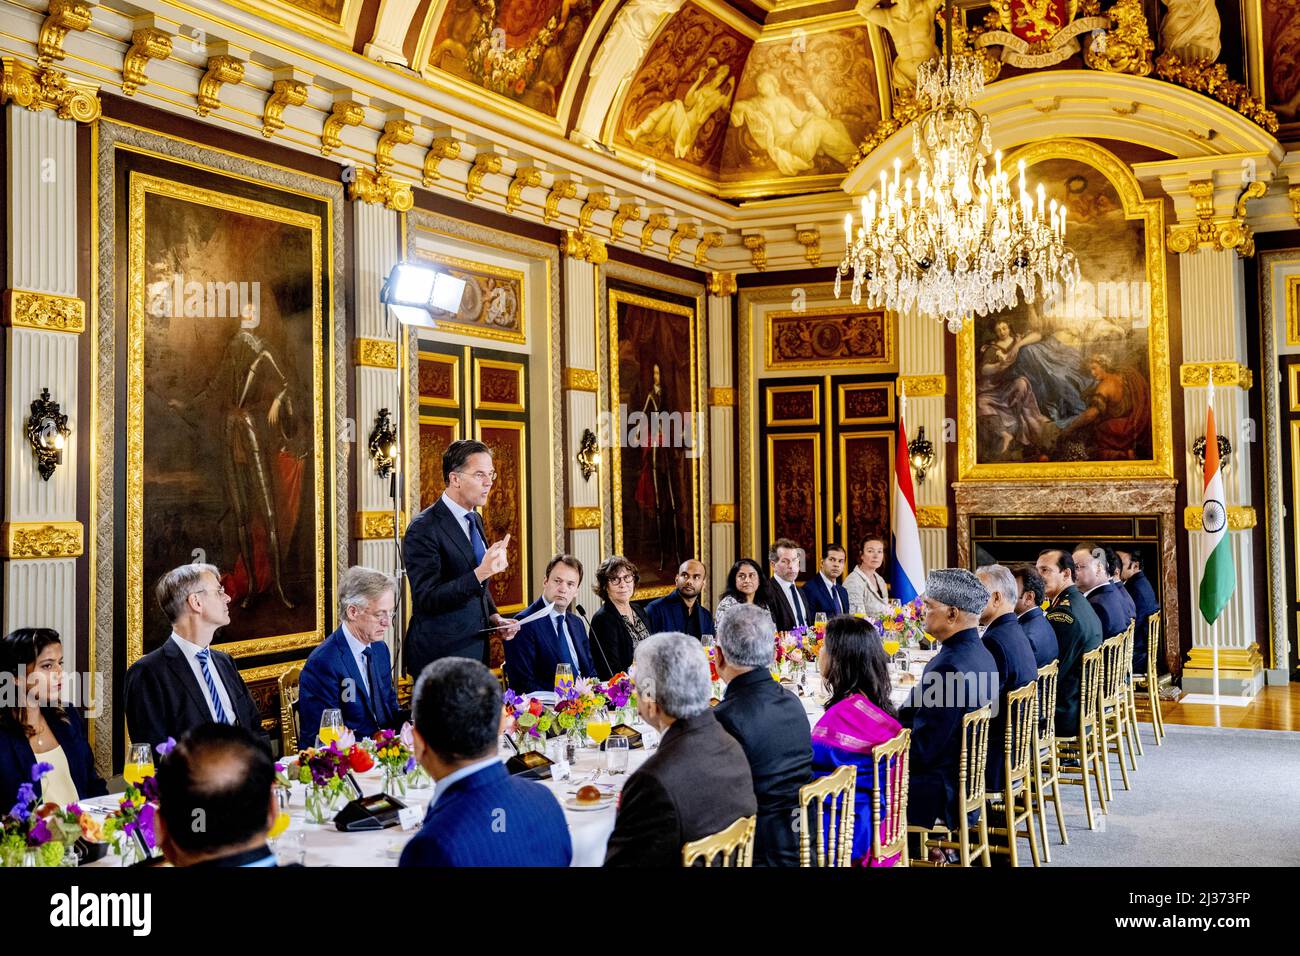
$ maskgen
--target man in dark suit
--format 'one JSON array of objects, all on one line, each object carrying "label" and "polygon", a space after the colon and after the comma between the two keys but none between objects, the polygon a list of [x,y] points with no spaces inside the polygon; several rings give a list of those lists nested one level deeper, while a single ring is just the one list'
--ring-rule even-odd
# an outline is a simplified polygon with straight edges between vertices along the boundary
[{"label": "man in dark suit", "polygon": [[1015,615],[1016,582],[1009,569],[1001,565],[993,564],[977,568],[976,575],[991,597],[980,615],[980,622],[985,628],[981,639],[996,663],[1000,687],[999,706],[991,721],[986,766],[986,786],[991,791],[1002,791],[1004,784],[1005,737],[1007,722],[1006,698],[1008,693],[1037,682],[1037,669],[1033,650]]},{"label": "man in dark suit", "polygon": [[811,779],[811,729],[800,699],[771,678],[770,669],[774,657],[775,629],[769,613],[757,605],[745,604],[732,609],[718,630],[716,650],[718,675],[727,685],[725,696],[712,712],[718,721],[741,744],[750,766],[758,812],[753,861],[755,866],[799,866],[797,827],[800,788]]},{"label": "man in dark suit", "polygon": [[769,597],[769,606],[777,631],[789,631],[796,627],[810,626],[814,621],[806,597],[796,583],[801,569],[803,552],[796,542],[783,538],[774,543],[769,553],[769,560],[773,569],[773,575],[768,581]]},{"label": "man in dark suit", "polygon": [[814,618],[817,613],[825,613],[829,619],[838,615],[850,613],[847,589],[838,582],[846,561],[846,551],[837,543],[831,543],[826,546],[819,574],[810,577],[803,590],[802,596],[805,600],[809,611]]},{"label": "man in dark suit", "polygon": [[1076,547],[1073,554],[1076,571],[1076,584],[1095,612],[1101,625],[1103,641],[1123,632],[1129,624],[1125,602],[1109,581],[1103,548],[1084,542]]},{"label": "man in dark suit", "polygon": [[1139,548],[1132,547],[1125,549],[1116,549],[1121,562],[1121,578],[1135,605],[1134,670],[1144,674],[1148,665],[1148,642],[1151,617],[1159,613],[1160,605],[1152,585],[1143,570],[1143,557]]},{"label": "man in dark suit", "polygon": [[540,783],[510,776],[496,751],[504,723],[500,684],[484,664],[461,658],[442,658],[425,669],[417,683],[413,695],[414,755],[437,783],[421,829],[402,850],[400,867],[513,866],[569,866],[572,859],[572,843],[565,817],[554,795]]},{"label": "man in dark suit", "polygon": [[681,564],[675,581],[676,587],[674,591],[646,605],[645,612],[651,626],[652,633],[679,632],[688,634],[699,639],[705,634],[714,634],[714,625],[712,615],[699,599],[704,583],[706,572],[704,564],[693,558]]},{"label": "man in dark suit", "polygon": [[259,741],[241,727],[212,723],[196,726],[159,760],[157,769],[158,809],[155,819],[157,842],[167,861],[176,867],[276,867],[276,858],[267,844],[268,833],[280,812],[271,758]]},{"label": "man in dark suit", "polygon": [[1043,579],[1031,565],[1021,565],[1012,570],[1018,586],[1018,595],[1015,609],[1021,626],[1033,650],[1036,666],[1041,669],[1059,658],[1059,647],[1055,631],[1047,620],[1042,605],[1046,597]]},{"label": "man in dark suit", "polygon": [[548,615],[522,625],[519,632],[505,647],[505,673],[511,689],[520,694],[554,690],[556,668],[561,662],[570,665],[574,678],[596,676],[588,635],[580,618],[571,611],[583,574],[581,562],[570,554],[557,554],[547,564],[541,597],[517,616],[520,620],[534,614],[549,604],[552,608]]},{"label": "man in dark suit", "polygon": [[507,641],[518,631],[518,624],[499,615],[488,589],[488,579],[507,570],[510,534],[488,546],[481,516],[474,509],[485,504],[496,476],[489,447],[481,442],[462,439],[451,444],[443,456],[442,468],[446,489],[441,497],[412,520],[403,539],[403,555],[414,605],[404,649],[405,671],[416,677],[427,663],[443,656],[462,656],[488,662],[491,632],[496,627]]},{"label": "man in dark suit", "polygon": [[1046,613],[1047,618],[1057,635],[1059,655],[1055,728],[1058,735],[1070,738],[1078,734],[1083,654],[1101,646],[1103,629],[1096,613],[1074,583],[1075,566],[1071,553],[1060,549],[1046,549],[1037,558],[1036,569],[1044,582],[1045,592],[1052,603]]},{"label": "man in dark suit", "polygon": [[128,734],[134,742],[156,745],[169,737],[178,739],[195,726],[206,723],[238,724],[270,746],[261,728],[261,717],[231,656],[210,648],[216,630],[229,623],[229,596],[221,585],[218,568],[208,564],[186,564],[164,574],[156,586],[156,598],[173,626],[169,640],[131,665],[126,674],[124,690]]},{"label": "man in dark suit", "polygon": [[910,825],[932,827],[939,821],[950,829],[957,826],[962,723],[964,715],[999,699],[997,664],[982,642],[977,629],[980,614],[988,602],[988,592],[973,573],[963,568],[934,569],[927,578],[923,596],[925,630],[940,643],[940,651],[928,662],[906,705],[899,712],[899,722],[912,729],[909,776],[908,819]]},{"label": "man in dark suit", "polygon": [[1121,563],[1117,551],[1107,546],[1102,546],[1105,558],[1108,580],[1118,595],[1124,607],[1126,620],[1134,620],[1136,616],[1136,606],[1131,594],[1126,590],[1121,574]]},{"label": "man in dark suit", "polygon": [[389,575],[365,567],[350,567],[339,583],[339,627],[309,655],[300,674],[299,719],[299,749],[314,746],[323,710],[340,709],[344,725],[359,738],[372,736],[381,728],[396,728],[403,722],[392,680],[392,665],[385,639],[395,605],[395,582]]},{"label": "man in dark suit", "polygon": [[652,635],[636,647],[632,676],[638,686],[638,712],[662,737],[658,750],[628,779],[621,795],[614,828],[607,845],[605,866],[681,866],[683,845],[719,832],[740,819],[757,813],[751,769],[742,746],[723,727],[710,709],[710,675],[708,661],[694,638],[681,632]]}]

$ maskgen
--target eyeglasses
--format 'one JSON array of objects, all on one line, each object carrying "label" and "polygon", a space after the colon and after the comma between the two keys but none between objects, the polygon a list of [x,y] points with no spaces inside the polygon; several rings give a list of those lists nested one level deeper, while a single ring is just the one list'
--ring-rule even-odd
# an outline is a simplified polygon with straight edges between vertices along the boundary
[{"label": "eyeglasses", "polygon": [[368,610],[364,612],[381,623],[386,624],[392,621],[394,611],[372,611]]},{"label": "eyeglasses", "polygon": [[472,477],[480,483],[495,482],[498,476],[495,470],[489,473],[480,472],[456,472],[461,475]]},{"label": "eyeglasses", "polygon": [[626,584],[635,583],[635,576],[626,573],[621,575],[609,578],[609,583],[614,584]]}]

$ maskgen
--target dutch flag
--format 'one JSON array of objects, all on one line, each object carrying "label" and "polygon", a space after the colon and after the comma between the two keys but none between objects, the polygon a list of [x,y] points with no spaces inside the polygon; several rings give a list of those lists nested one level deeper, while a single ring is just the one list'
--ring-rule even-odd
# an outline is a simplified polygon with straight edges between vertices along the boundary
[{"label": "dutch flag", "polygon": [[895,486],[892,513],[891,543],[893,558],[891,576],[892,597],[904,604],[916,598],[924,589],[925,573],[917,522],[915,501],[909,464],[908,443],[903,415],[901,410],[895,459]]}]

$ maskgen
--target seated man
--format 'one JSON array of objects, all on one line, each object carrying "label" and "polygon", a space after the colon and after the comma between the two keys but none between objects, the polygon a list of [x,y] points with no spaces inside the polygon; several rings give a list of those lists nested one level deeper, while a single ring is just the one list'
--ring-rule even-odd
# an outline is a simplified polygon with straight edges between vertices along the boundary
[{"label": "seated man", "polygon": [[1121,562],[1121,576],[1124,581],[1124,586],[1134,601],[1136,621],[1134,647],[1134,670],[1139,673],[1145,673],[1148,665],[1148,644],[1151,618],[1159,613],[1160,606],[1152,585],[1143,570],[1143,557],[1140,549],[1130,546],[1116,550]]},{"label": "seated man", "polygon": [[1073,558],[1076,569],[1075,580],[1081,592],[1096,613],[1101,626],[1103,641],[1123,632],[1129,624],[1125,603],[1114,586],[1110,585],[1103,548],[1088,543],[1083,543],[1075,547]]},{"label": "seated man", "polygon": [[1004,750],[1006,726],[1006,697],[1008,693],[1037,682],[1037,670],[1033,650],[1014,613],[1014,603],[1017,592],[1015,580],[1009,570],[1001,565],[993,564],[977,568],[976,575],[990,595],[988,602],[980,615],[980,623],[986,627],[982,637],[985,648],[991,653],[997,667],[999,682],[999,707],[995,710],[990,727],[986,769],[986,784],[989,791],[1001,791],[1004,786]]},{"label": "seated man", "polygon": [[339,628],[309,654],[300,674],[299,719],[299,749],[314,746],[323,710],[341,709],[344,724],[359,738],[373,736],[380,728],[401,726],[397,696],[392,683],[391,657],[384,640],[395,607],[395,583],[389,575],[364,567],[350,567],[339,583]]},{"label": "seated man", "polygon": [[811,730],[801,701],[770,676],[775,646],[775,628],[770,615],[760,606],[748,604],[735,606],[719,627],[716,649],[718,674],[727,685],[725,696],[712,712],[720,724],[740,743],[749,762],[758,809],[753,861],[755,866],[799,866],[798,833],[792,824],[798,817],[799,789],[811,779]]},{"label": "seated man", "polygon": [[849,597],[846,588],[838,582],[846,561],[846,554],[843,548],[834,542],[826,546],[819,573],[810,577],[803,590],[803,596],[808,606],[809,613],[814,617],[819,612],[826,614],[828,618],[849,613]]},{"label": "seated man", "polygon": [[1060,549],[1048,549],[1041,552],[1037,560],[1036,569],[1044,581],[1045,591],[1051,603],[1046,615],[1056,634],[1059,647],[1059,657],[1055,728],[1057,736],[1072,737],[1078,734],[1083,654],[1101,646],[1102,628],[1096,613],[1074,583],[1075,564],[1070,553]]},{"label": "seated man", "polygon": [[982,642],[976,626],[990,595],[973,573],[963,568],[934,569],[927,578],[923,596],[925,629],[940,645],[939,653],[931,659],[898,718],[901,724],[912,729],[909,781],[908,823],[914,826],[955,828],[958,823],[959,767],[962,748],[962,719],[965,714],[998,700],[999,687],[996,662]]},{"label": "seated man", "polygon": [[1119,597],[1125,612],[1125,620],[1132,620],[1136,618],[1136,607],[1134,599],[1124,586],[1124,582],[1121,576],[1121,562],[1117,551],[1109,546],[1102,546],[1105,558],[1108,580]]},{"label": "seated man", "polygon": [[694,637],[679,632],[653,635],[636,646],[632,676],[638,688],[638,712],[662,736],[660,746],[628,780],[622,792],[614,828],[607,845],[605,866],[681,866],[684,844],[718,833],[741,818],[756,815],[757,807],[750,767],[741,745],[723,728],[710,709],[710,674],[708,660]]},{"label": "seated man", "polygon": [[207,722],[238,724],[263,741],[269,752],[269,742],[261,727],[261,717],[231,656],[209,648],[217,629],[229,623],[229,597],[220,582],[219,570],[210,564],[186,564],[165,573],[156,585],[156,598],[173,627],[169,639],[137,661],[126,671],[124,691],[128,734],[133,741],[155,745],[170,738],[178,739],[194,727]]},{"label": "seated man", "polygon": [[1040,669],[1058,659],[1059,651],[1056,635],[1041,606],[1046,597],[1043,579],[1031,565],[1021,565],[1012,570],[1019,589],[1015,609],[1020,624],[1033,649],[1036,665]]},{"label": "seated man", "polygon": [[711,613],[699,600],[706,574],[705,565],[697,560],[691,559],[681,565],[675,580],[676,587],[674,591],[647,604],[644,609],[653,633],[682,632],[699,639],[705,634],[714,634],[714,624]]},{"label": "seated man", "polygon": [[414,755],[434,779],[436,788],[421,829],[402,851],[400,867],[505,866],[569,866],[573,849],[565,816],[554,795],[539,782],[511,777],[497,753],[505,718],[498,681],[483,663],[455,657],[439,659],[425,667],[415,686],[413,698]]},{"label": "seated man", "polygon": [[814,619],[806,595],[796,582],[800,572],[804,553],[797,543],[787,538],[781,538],[774,542],[769,552],[769,560],[773,573],[767,583],[769,593],[768,603],[777,631],[785,632],[799,627],[812,626]]},{"label": "seated man", "polygon": [[276,858],[267,845],[267,836],[280,811],[275,789],[274,766],[262,743],[245,729],[227,724],[205,723],[186,733],[170,752],[159,759],[156,780],[158,795],[155,836],[166,860],[174,866],[243,867],[276,867]]},{"label": "seated man", "polygon": [[541,597],[517,616],[521,621],[549,604],[553,607],[547,616],[520,626],[519,632],[505,644],[505,673],[511,688],[519,694],[554,690],[557,664],[564,663],[571,665],[574,678],[584,677],[595,678],[596,674],[587,633],[581,619],[571,611],[583,573],[581,562],[569,554],[557,554],[547,564]]}]

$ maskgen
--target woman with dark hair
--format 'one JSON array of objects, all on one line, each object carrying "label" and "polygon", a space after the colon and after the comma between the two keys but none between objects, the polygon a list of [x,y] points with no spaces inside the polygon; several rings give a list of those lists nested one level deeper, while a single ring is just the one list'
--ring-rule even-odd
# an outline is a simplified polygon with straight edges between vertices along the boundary
[{"label": "woman with dark hair", "polygon": [[[107,793],[105,781],[97,775],[81,717],[72,709],[65,709],[59,704],[64,673],[62,645],[58,631],[46,628],[21,628],[0,639],[0,807],[12,807],[21,784],[32,782],[38,799],[63,805]],[[40,781],[33,781],[33,769],[39,762],[52,767]]]},{"label": "woman with dark hair", "polygon": [[[884,780],[875,781],[873,748],[897,736],[902,728],[890,698],[891,685],[881,638],[870,621],[850,616],[838,616],[828,621],[823,649],[818,659],[819,671],[831,694],[826,710],[812,731],[813,779],[829,775],[845,764],[858,768],[852,858],[854,865],[865,865],[871,849],[871,803],[874,792],[880,794],[883,821],[885,809]],[[871,865],[893,866],[897,856]]]},{"label": "woman with dark hair", "polygon": [[606,559],[597,569],[595,591],[603,604],[591,618],[592,659],[599,679],[608,680],[615,674],[627,672],[631,665],[636,645],[650,635],[650,624],[642,608],[630,602],[640,575],[636,566],[624,556],[615,555]]},{"label": "woman with dark hair", "polygon": [[768,593],[764,585],[764,576],[762,568],[755,560],[748,558],[740,558],[732,567],[729,573],[725,590],[714,611],[714,630],[720,629],[722,620],[731,609],[741,604],[752,603],[768,609]]}]

